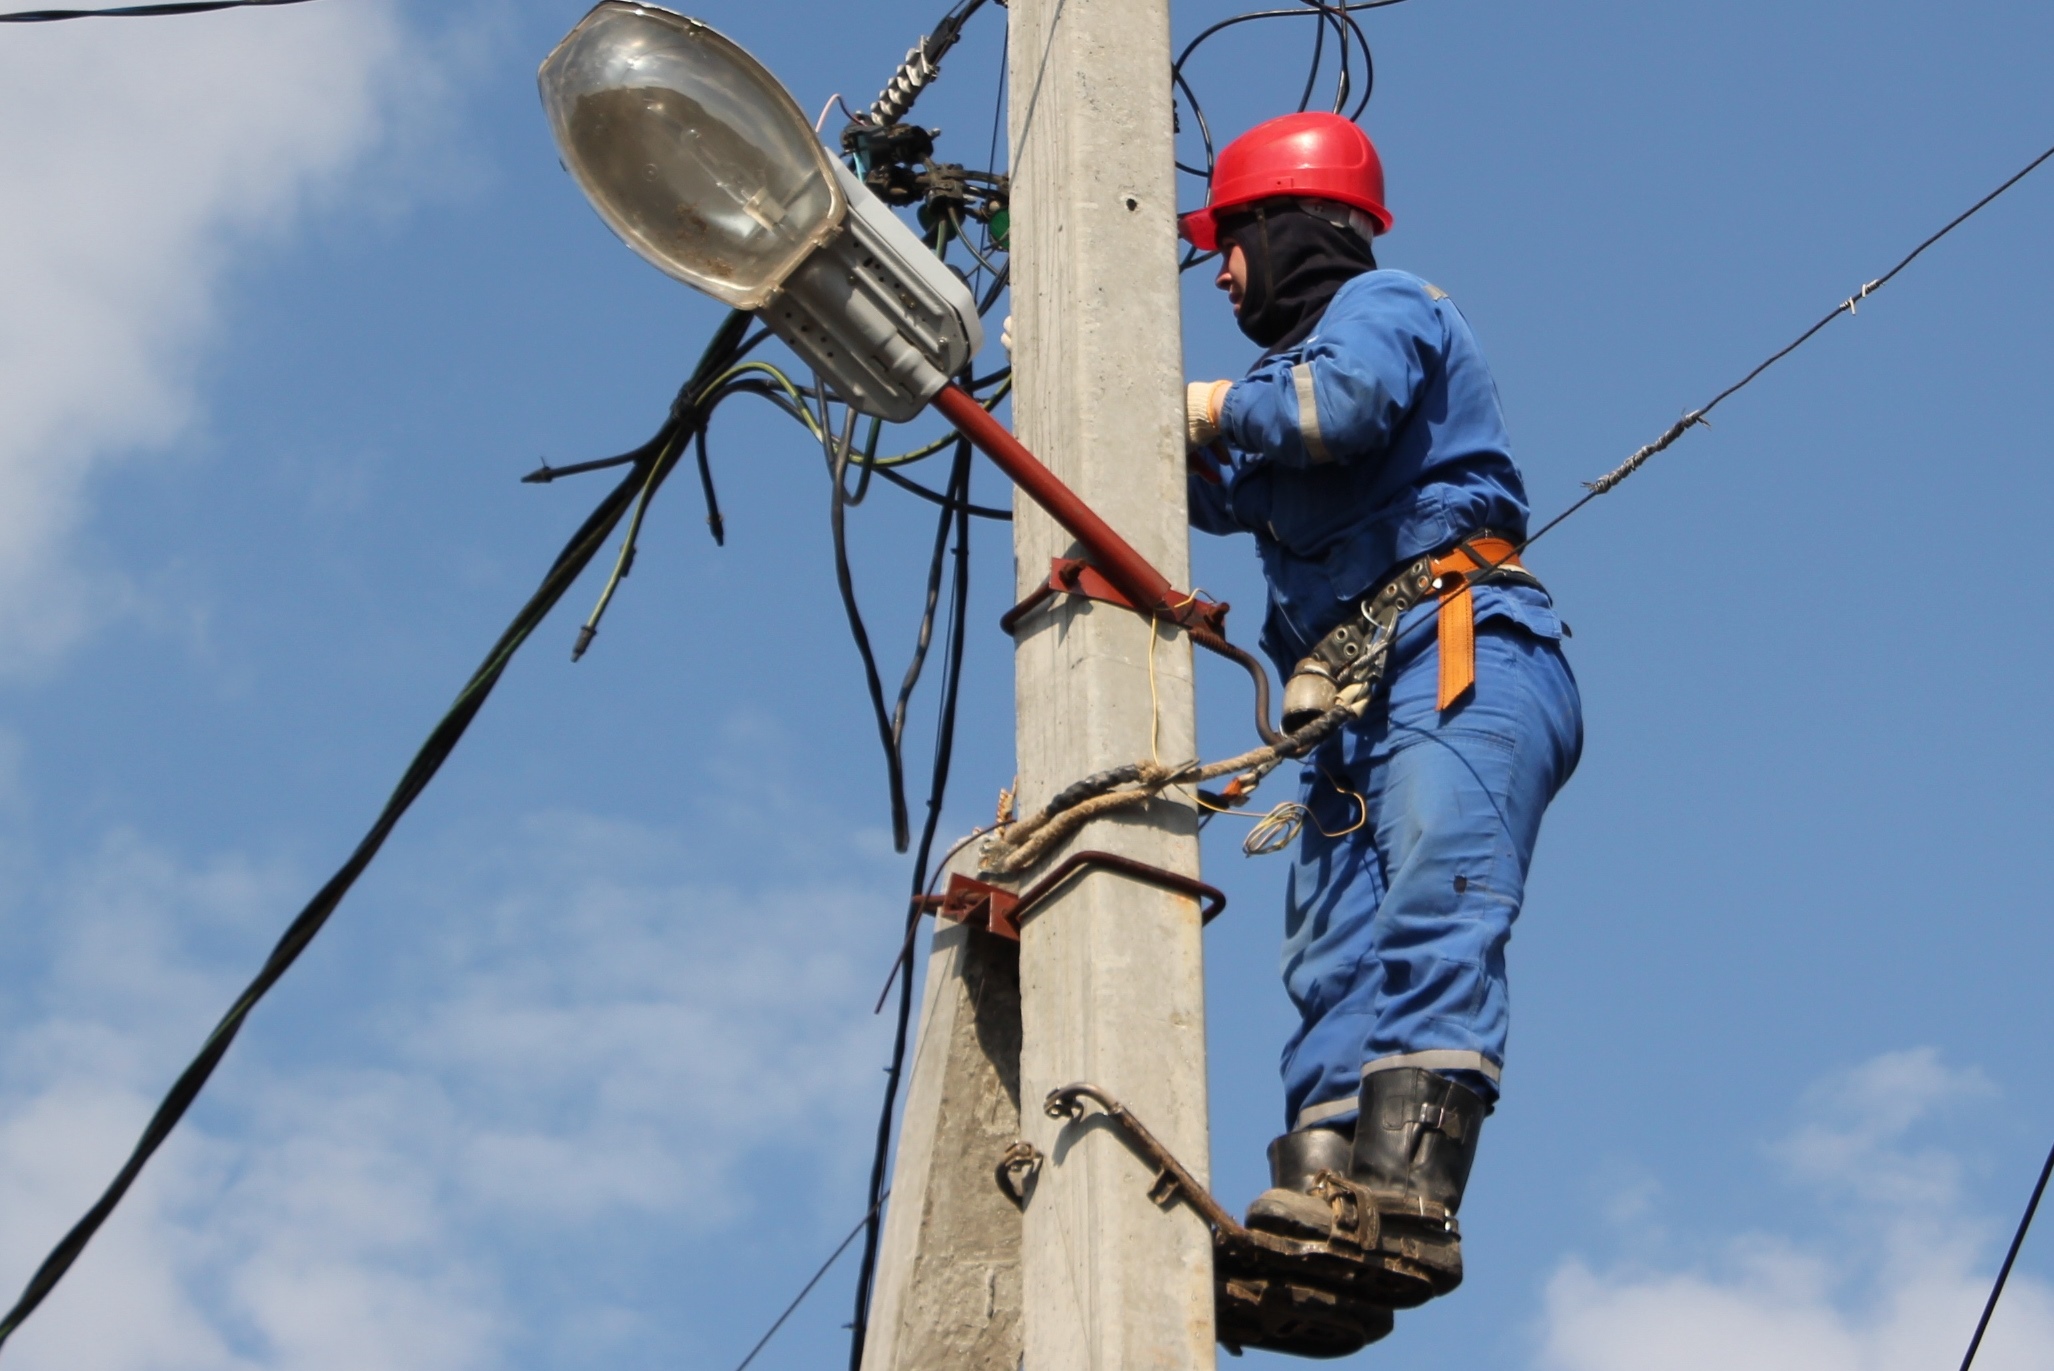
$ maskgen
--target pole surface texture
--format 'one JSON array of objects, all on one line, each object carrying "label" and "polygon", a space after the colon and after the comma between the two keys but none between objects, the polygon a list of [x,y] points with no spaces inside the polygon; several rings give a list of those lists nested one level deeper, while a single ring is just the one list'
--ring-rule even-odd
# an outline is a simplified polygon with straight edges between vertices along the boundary
[{"label": "pole surface texture", "polygon": [[[1017,1371],[1021,1354],[1020,1251],[1022,1216],[995,1182],[995,1165],[1020,1135],[1018,953],[1016,945],[967,925],[938,919],[929,958],[920,1020],[862,1363],[863,1371]],[[967,873],[975,864],[973,851],[960,866]]]},{"label": "pole surface texture", "polygon": [[[1020,439],[1174,585],[1189,585],[1168,0],[1012,0],[1009,85],[1013,183],[1014,417]],[[1072,1124],[1050,1119],[1040,1106],[1051,1089],[1088,1080],[1123,1100],[1201,1180],[1209,1174],[1201,925],[1197,902],[1100,871],[1073,882],[1022,929],[1021,1133],[1045,1157],[1026,1208],[1021,1252],[1026,1371],[1161,1371],[1215,1366],[1211,1253],[1207,1232],[1188,1207],[1158,1208],[1146,1195],[1153,1175],[1102,1117]],[[1195,755],[1191,647],[1182,634],[1110,605],[1059,598],[1018,625],[1016,671],[1021,812],[1028,812],[1080,777],[1152,756],[1174,765]],[[1088,827],[1073,841],[1195,876],[1199,856],[1190,801],[1175,797]],[[1029,500],[1015,497],[1017,578],[1022,597],[1047,579],[1051,556],[1080,554],[1071,537]]]}]

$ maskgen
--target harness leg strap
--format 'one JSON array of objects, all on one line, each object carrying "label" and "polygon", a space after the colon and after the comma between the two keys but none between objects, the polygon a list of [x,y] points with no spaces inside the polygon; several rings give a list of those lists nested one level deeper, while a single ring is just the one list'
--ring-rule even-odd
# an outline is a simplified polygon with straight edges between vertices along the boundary
[{"label": "harness leg strap", "polygon": [[1432,563],[1433,573],[1445,582],[1440,594],[1438,633],[1439,669],[1438,710],[1445,711],[1454,706],[1475,685],[1475,614],[1473,594],[1474,573],[1487,573],[1501,569],[1520,569],[1515,544],[1496,538],[1465,539],[1456,550]]},{"label": "harness leg strap", "polygon": [[1475,685],[1475,644],[1474,603],[1467,580],[1458,580],[1456,585],[1442,594],[1438,629],[1439,679],[1438,709],[1445,712]]}]

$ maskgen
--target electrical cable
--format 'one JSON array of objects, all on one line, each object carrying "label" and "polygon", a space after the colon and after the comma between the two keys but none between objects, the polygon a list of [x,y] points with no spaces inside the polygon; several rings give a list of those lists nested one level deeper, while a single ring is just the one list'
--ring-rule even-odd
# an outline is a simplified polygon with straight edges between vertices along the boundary
[{"label": "electrical cable", "polygon": [[708,425],[701,425],[695,437],[695,456],[706,512],[706,522],[717,547],[725,547],[724,525],[710,463],[707,440]]},{"label": "electrical cable", "polygon": [[240,8],[279,6],[304,3],[308,0],[183,0],[179,3],[158,3],[94,10],[48,9],[0,14],[0,23],[39,23],[92,18],[159,17],[193,14]]},{"label": "electrical cable", "polygon": [[[14,1306],[0,1320],[1,1348],[64,1277],[193,1104],[251,1014],[317,936],[406,813],[448,759],[519,650],[584,571],[649,479],[660,460],[651,456],[621,480],[595,508],[563,548],[533,594],[510,623],[421,746],[367,833],[344,863],[294,918],[257,974],[228,1009],[164,1097],[119,1172],[90,1209],[55,1246],[30,1279]],[[741,336],[733,317],[717,334],[679,398],[671,423],[688,422],[697,396]]]},{"label": "electrical cable", "polygon": [[904,785],[903,758],[887,707],[876,657],[857,598],[847,547],[846,520],[847,493],[844,482],[847,451],[838,451],[825,428],[815,428],[829,457],[831,482],[830,522],[836,583],[861,664],[878,732],[885,753],[894,851],[904,853],[910,845],[910,822]]},{"label": "electrical cable", "polygon": [[[1771,367],[1809,341],[1842,313],[1855,314],[1860,303],[1895,278],[1919,257],[2054,156],[2052,146],[1914,248],[1882,276],[1865,284],[1858,292],[1699,409],[1687,414],[1655,441],[1638,450],[1619,467],[1587,485],[1587,493],[1526,538],[1498,562],[1486,562],[1467,575],[1473,584],[1483,581],[1599,497],[1610,491],[1693,427],[1704,423],[1710,410],[1748,386]],[[1000,864],[986,863],[986,871],[1024,870],[1049,843],[1049,827],[1060,818],[1067,825],[1076,825],[1086,804],[1103,813],[1147,797],[1172,784],[1241,769],[1248,757],[1171,771],[1145,763],[1110,769],[1067,788],[1033,817],[1015,828],[1008,844],[1014,850],[1001,856]],[[1394,633],[1387,653],[1394,659],[1406,649],[1412,636],[1438,626],[1440,602],[1437,598],[1419,607],[1426,611]]]},{"label": "electrical cable", "polygon": [[1987,1300],[1959,1370],[1970,1371],[1981,1347],[1986,1332],[2043,1197],[2054,1174],[2054,1150],[2050,1150]]},{"label": "electrical cable", "polygon": [[999,522],[1013,522],[1011,511],[969,503],[960,504],[917,483],[888,468],[880,467],[877,472],[880,477],[922,499],[951,510],[960,507],[972,517]]},{"label": "electrical cable", "polygon": [[1748,387],[1763,374],[1811,340],[1842,314],[1856,315],[1859,304],[1895,278],[1922,255],[2053,157],[2054,147],[2050,147],[1918,245],[1881,276],[1869,282],[1790,342],[1698,409],[1690,411],[1654,441],[1637,450],[1619,467],[1586,485],[1586,493],[1521,543],[1514,557],[1602,495],[1617,487],[1650,459],[1668,448],[1693,427],[1709,424],[1707,416],[1724,401]]},{"label": "electrical cable", "polygon": [[[922,915],[921,897],[927,888],[929,861],[943,808],[952,760],[966,638],[970,579],[970,525],[967,511],[971,471],[971,444],[960,438],[947,489],[957,506],[955,517],[956,542],[949,627],[926,818],[916,858],[906,918],[908,945]],[[857,1281],[851,1343],[850,1371],[861,1371],[879,1244],[894,1112],[905,1063],[911,1023],[913,976],[901,976],[893,1051],[880,1113],[869,1187],[871,1206]]]},{"label": "electrical cable", "polygon": [[[1233,16],[1207,27],[1185,46],[1172,64],[1172,83],[1191,107],[1205,152],[1204,168],[1177,163],[1178,170],[1210,180],[1216,152],[1203,106],[1183,70],[1200,47],[1223,31],[1246,23],[1276,19],[1308,17],[1318,18],[1312,62],[1298,110],[1304,111],[1310,104],[1324,52],[1324,41],[1330,26],[1340,38],[1340,57],[1333,111],[1358,120],[1373,96],[1375,80],[1373,56],[1365,33],[1353,15],[1358,10],[1386,7],[1404,0],[1376,0],[1372,3],[1341,4],[1334,0],[1300,0],[1300,7],[1253,11]],[[1346,105],[1353,86],[1350,38],[1361,48],[1365,71],[1362,94],[1352,110]]]},{"label": "electrical cable", "polygon": [[939,601],[945,567],[948,537],[953,520],[964,512],[959,506],[944,506],[937,525],[926,585],[922,615],[916,637],[916,644],[893,709],[891,724],[892,745],[902,751],[908,707],[925,665],[932,642],[935,616]]},{"label": "electrical cable", "polygon": [[[872,1216],[867,1214],[847,1235],[780,1314],[734,1370],[746,1371],[789,1318],[800,1306],[866,1226]],[[880,1207],[889,1196],[888,1190],[878,1201]]]},{"label": "electrical cable", "polygon": [[[1370,103],[1375,84],[1374,57],[1366,34],[1353,15],[1357,11],[1387,7],[1405,0],[1359,0],[1353,4],[1334,0],[1299,0],[1300,8],[1254,11],[1232,16],[1203,30],[1184,47],[1172,64],[1173,101],[1179,91],[1191,109],[1205,156],[1203,168],[1176,161],[1178,171],[1204,179],[1209,187],[1216,159],[1214,140],[1203,106],[1184,68],[1203,43],[1230,28],[1254,21],[1312,16],[1318,19],[1311,64],[1298,108],[1301,112],[1309,107],[1323,59],[1327,31],[1331,27],[1338,36],[1340,51],[1333,110],[1357,121]],[[1363,92],[1352,110],[1346,108],[1353,87],[1351,40],[1360,47],[1364,69]],[[1179,274],[1192,270],[1218,255],[1190,247],[1179,262]]]},{"label": "electrical cable", "polygon": [[998,268],[985,253],[972,244],[964,230],[961,214],[952,209],[947,212],[947,220],[958,242],[968,251],[981,269],[996,275]]},{"label": "electrical cable", "polygon": [[[717,391],[723,379],[742,369],[731,365],[720,377],[705,381],[705,372],[733,362],[743,349],[760,342],[762,334],[746,337],[752,316],[742,311],[731,311],[719,328],[695,372],[679,391],[664,425],[648,443],[628,456],[649,461],[647,476],[617,559],[594,607],[577,634],[572,651],[572,662],[579,661],[589,648],[620,585],[631,572],[643,520],[657,490],[669,476],[685,446],[696,432],[703,432],[720,397]],[[533,480],[542,476],[538,471],[523,479]]]},{"label": "electrical cable", "polygon": [[[812,426],[804,397],[786,375],[767,364],[736,365],[765,335],[746,336],[751,316],[735,311],[717,331],[658,434],[634,452],[557,469],[545,463],[523,480],[544,485],[562,476],[621,466],[632,468],[587,518],[425,741],[358,847],[288,926],[258,973],[229,1008],[161,1102],[123,1166],[92,1207],[52,1249],[0,1323],[0,1348],[59,1284],[200,1094],[256,1007],[310,945],[462,738],[518,651],[588,566],[630,507],[634,511],[613,570],[573,649],[574,660],[588,648],[621,581],[630,573],[646,510],[689,443],[695,447],[713,537],[725,542],[706,446],[707,425],[721,400],[734,393],[759,393]],[[930,647],[948,528],[956,528],[957,566],[933,778],[916,870],[915,889],[922,888],[946,789],[959,697],[967,604],[970,517],[1010,517],[969,503],[969,443],[957,436],[957,459],[946,496],[938,497],[872,461],[879,427],[874,424],[855,495],[845,485],[855,413],[848,411],[849,432],[837,447],[824,423],[816,429],[827,449],[831,467],[838,575],[884,730],[894,776],[895,837],[900,851],[908,845],[899,746],[910,701]],[[891,718],[883,716],[882,692],[857,608],[847,564],[843,511],[860,500],[873,470],[943,504],[918,644]],[[0,22],[49,22],[78,18],[163,16],[306,2],[302,0],[191,0],[102,10],[42,10],[0,15]],[[910,1015],[910,1001],[903,999],[884,1112],[865,1250],[862,1307],[866,1308],[884,1194],[881,1177]],[[946,41],[926,46],[936,58],[984,0],[966,0],[936,30]],[[986,310],[1003,287],[1003,271],[963,240],[995,278]],[[825,387],[816,386],[824,418],[828,413]],[[745,379],[750,371],[768,375],[768,384]]]}]

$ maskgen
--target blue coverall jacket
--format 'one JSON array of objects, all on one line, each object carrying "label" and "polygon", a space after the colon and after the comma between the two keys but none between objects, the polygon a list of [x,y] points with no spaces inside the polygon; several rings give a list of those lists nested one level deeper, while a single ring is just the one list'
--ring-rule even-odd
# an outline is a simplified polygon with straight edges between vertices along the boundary
[{"label": "blue coverall jacket", "polygon": [[[1345,1126],[1354,1118],[1359,1080],[1375,1071],[1413,1065],[1445,1072],[1495,1100],[1509,1027],[1504,957],[1544,809],[1575,767],[1582,743],[1580,699],[1560,647],[1563,628],[1543,591],[1490,585],[1476,590],[1476,687],[1445,711],[1438,709],[1437,604],[1420,605],[1401,624],[1386,687],[1367,715],[1307,758],[1299,796],[1310,815],[1288,885],[1283,974],[1302,1021],[1282,1055],[1288,1127]],[[1444,292],[1407,273],[1380,269],[1347,281],[1303,343],[1266,355],[1226,395],[1220,422],[1233,458],[1219,485],[1194,476],[1189,492],[1194,527],[1254,534],[1270,591],[1261,644],[1283,675],[1366,596],[1413,559],[1486,529],[1522,539],[1529,513],[1492,377],[1466,321]]]}]

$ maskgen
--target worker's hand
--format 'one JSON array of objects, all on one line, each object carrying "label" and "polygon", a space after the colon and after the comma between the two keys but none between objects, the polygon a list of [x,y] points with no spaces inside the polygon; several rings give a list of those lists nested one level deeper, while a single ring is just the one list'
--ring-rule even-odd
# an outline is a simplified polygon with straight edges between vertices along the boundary
[{"label": "worker's hand", "polygon": [[1187,387],[1186,413],[1187,447],[1195,449],[1208,447],[1221,437],[1220,424],[1221,409],[1232,382],[1222,380],[1211,382],[1192,382]]},{"label": "worker's hand", "polygon": [[1010,359],[1013,351],[1013,317],[1009,314],[1004,320],[1000,337],[1002,344]]}]

